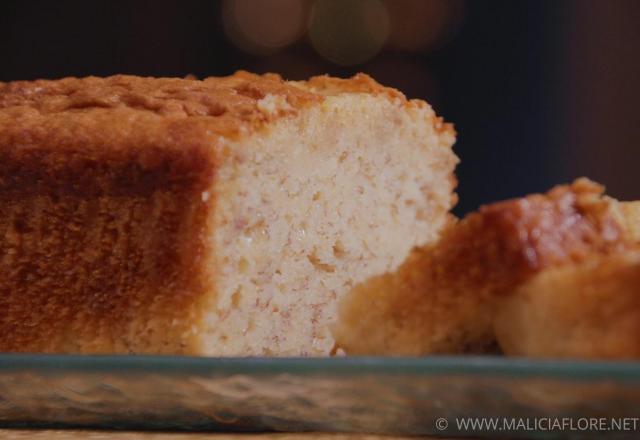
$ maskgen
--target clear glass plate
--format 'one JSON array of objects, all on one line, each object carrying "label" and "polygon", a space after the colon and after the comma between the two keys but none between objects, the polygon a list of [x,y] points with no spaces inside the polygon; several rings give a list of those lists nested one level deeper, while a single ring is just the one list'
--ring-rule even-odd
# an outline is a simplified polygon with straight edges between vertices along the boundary
[{"label": "clear glass plate", "polygon": [[[209,358],[142,356],[81,356],[2,354],[0,358],[0,426],[101,427],[115,429],[155,429],[253,431],[328,431],[480,437],[556,438],[560,435],[571,438],[601,438],[604,432],[580,429],[580,418],[640,418],[640,363],[546,361],[488,357],[363,358]],[[469,428],[459,427],[459,420],[466,417],[515,419],[514,429],[504,426]],[[564,427],[562,431],[536,426],[534,421],[548,417],[570,419],[576,430]],[[638,438],[639,421],[636,430],[608,428],[608,438]]]}]

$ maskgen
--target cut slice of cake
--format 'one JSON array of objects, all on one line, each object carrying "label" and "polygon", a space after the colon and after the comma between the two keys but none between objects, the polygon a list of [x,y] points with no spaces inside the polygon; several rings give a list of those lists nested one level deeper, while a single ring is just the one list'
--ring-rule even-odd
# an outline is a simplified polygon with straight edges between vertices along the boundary
[{"label": "cut slice of cake", "polygon": [[335,345],[329,329],[339,298],[355,284],[371,276],[396,269],[414,247],[435,241],[448,219],[448,212],[455,202],[453,169],[458,161],[451,149],[456,134],[424,101],[411,100],[361,74],[347,81],[321,76],[305,82],[286,82],[274,75],[259,76],[241,72],[229,77],[200,80],[142,78],[129,76],[0,83],[0,351],[100,353],[177,353],[207,355],[328,355]]},{"label": "cut slice of cake", "polygon": [[595,256],[580,263],[551,268],[542,272],[520,286],[497,303],[494,325],[497,340],[504,353],[508,355],[536,357],[602,359],[640,359],[640,251],[629,251],[603,256]]},{"label": "cut slice of cake", "polygon": [[338,346],[350,354],[418,355],[432,353],[482,352],[496,349],[493,321],[498,301],[535,275],[549,269],[578,263],[595,256],[625,252],[636,246],[636,232],[630,229],[628,221],[632,207],[602,195],[604,188],[583,178],[570,185],[558,186],[544,195],[538,194],[483,206],[446,230],[437,243],[416,250],[396,272],[375,277],[355,287],[341,302],[338,323],[333,327]]}]

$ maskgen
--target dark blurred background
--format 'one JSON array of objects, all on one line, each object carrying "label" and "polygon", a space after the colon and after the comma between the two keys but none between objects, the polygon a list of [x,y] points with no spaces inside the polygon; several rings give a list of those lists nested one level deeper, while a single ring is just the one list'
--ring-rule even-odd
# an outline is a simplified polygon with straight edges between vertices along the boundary
[{"label": "dark blurred background", "polygon": [[160,76],[227,75],[239,69],[261,72],[276,72],[289,79],[300,79],[317,74],[347,76],[362,71],[414,98],[427,99],[446,120],[454,122],[459,136],[455,149],[463,161],[458,169],[460,202],[456,210],[459,215],[486,202],[546,189],[554,184],[585,175],[606,184],[611,195],[622,198],[640,198],[640,0],[511,1],[481,0],[251,0],[201,1],[4,1],[0,2],[0,81],[123,73]]}]

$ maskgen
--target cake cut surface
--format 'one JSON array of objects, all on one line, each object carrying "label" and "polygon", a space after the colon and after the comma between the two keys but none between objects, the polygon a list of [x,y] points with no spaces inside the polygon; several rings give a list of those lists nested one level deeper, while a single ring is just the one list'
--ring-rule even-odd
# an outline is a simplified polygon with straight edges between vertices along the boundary
[{"label": "cake cut surface", "polygon": [[447,222],[455,200],[453,171],[457,160],[451,149],[456,134],[425,102],[411,100],[361,74],[349,80],[319,77],[303,82],[287,82],[274,75],[259,76],[243,72],[227,77],[201,80],[144,78],[127,76],[5,83],[0,85],[0,351],[99,353],[160,353],[218,355],[327,355],[335,345],[329,329],[340,297],[354,285],[371,276],[396,269],[414,247],[433,242]]}]

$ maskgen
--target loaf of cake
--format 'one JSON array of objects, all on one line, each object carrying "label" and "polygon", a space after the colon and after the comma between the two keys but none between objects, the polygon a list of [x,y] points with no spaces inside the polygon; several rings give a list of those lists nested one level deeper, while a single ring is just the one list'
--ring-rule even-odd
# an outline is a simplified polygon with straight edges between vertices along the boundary
[{"label": "loaf of cake", "polygon": [[424,101],[408,100],[398,91],[381,86],[364,74],[345,80],[319,76],[303,82],[287,82],[275,75],[262,76],[241,72],[228,77],[199,80],[124,76],[0,83],[0,351],[87,353],[151,353],[207,355],[329,355],[335,347],[330,328],[338,299],[356,283],[374,275],[397,269],[413,247],[425,245],[437,239],[455,202],[453,169],[458,161],[451,148],[456,134]]},{"label": "loaf of cake", "polygon": [[[435,353],[481,353],[495,351],[498,347],[494,330],[494,320],[501,301],[530,279],[547,271],[580,264],[594,258],[628,253],[637,247],[639,222],[633,227],[632,216],[638,212],[635,204],[625,204],[603,195],[603,187],[585,179],[580,179],[569,185],[559,186],[544,194],[537,194],[483,206],[446,230],[438,242],[415,250],[404,264],[395,272],[374,277],[358,285],[340,302],[338,322],[333,326],[337,344],[348,354],[421,355]],[[506,335],[519,323],[517,318],[512,325],[507,311],[501,327]],[[527,302],[523,300],[512,307],[527,315]],[[543,316],[542,307],[538,307],[538,313]],[[531,286],[528,291],[539,290]],[[559,295],[562,289],[554,289]]]}]

